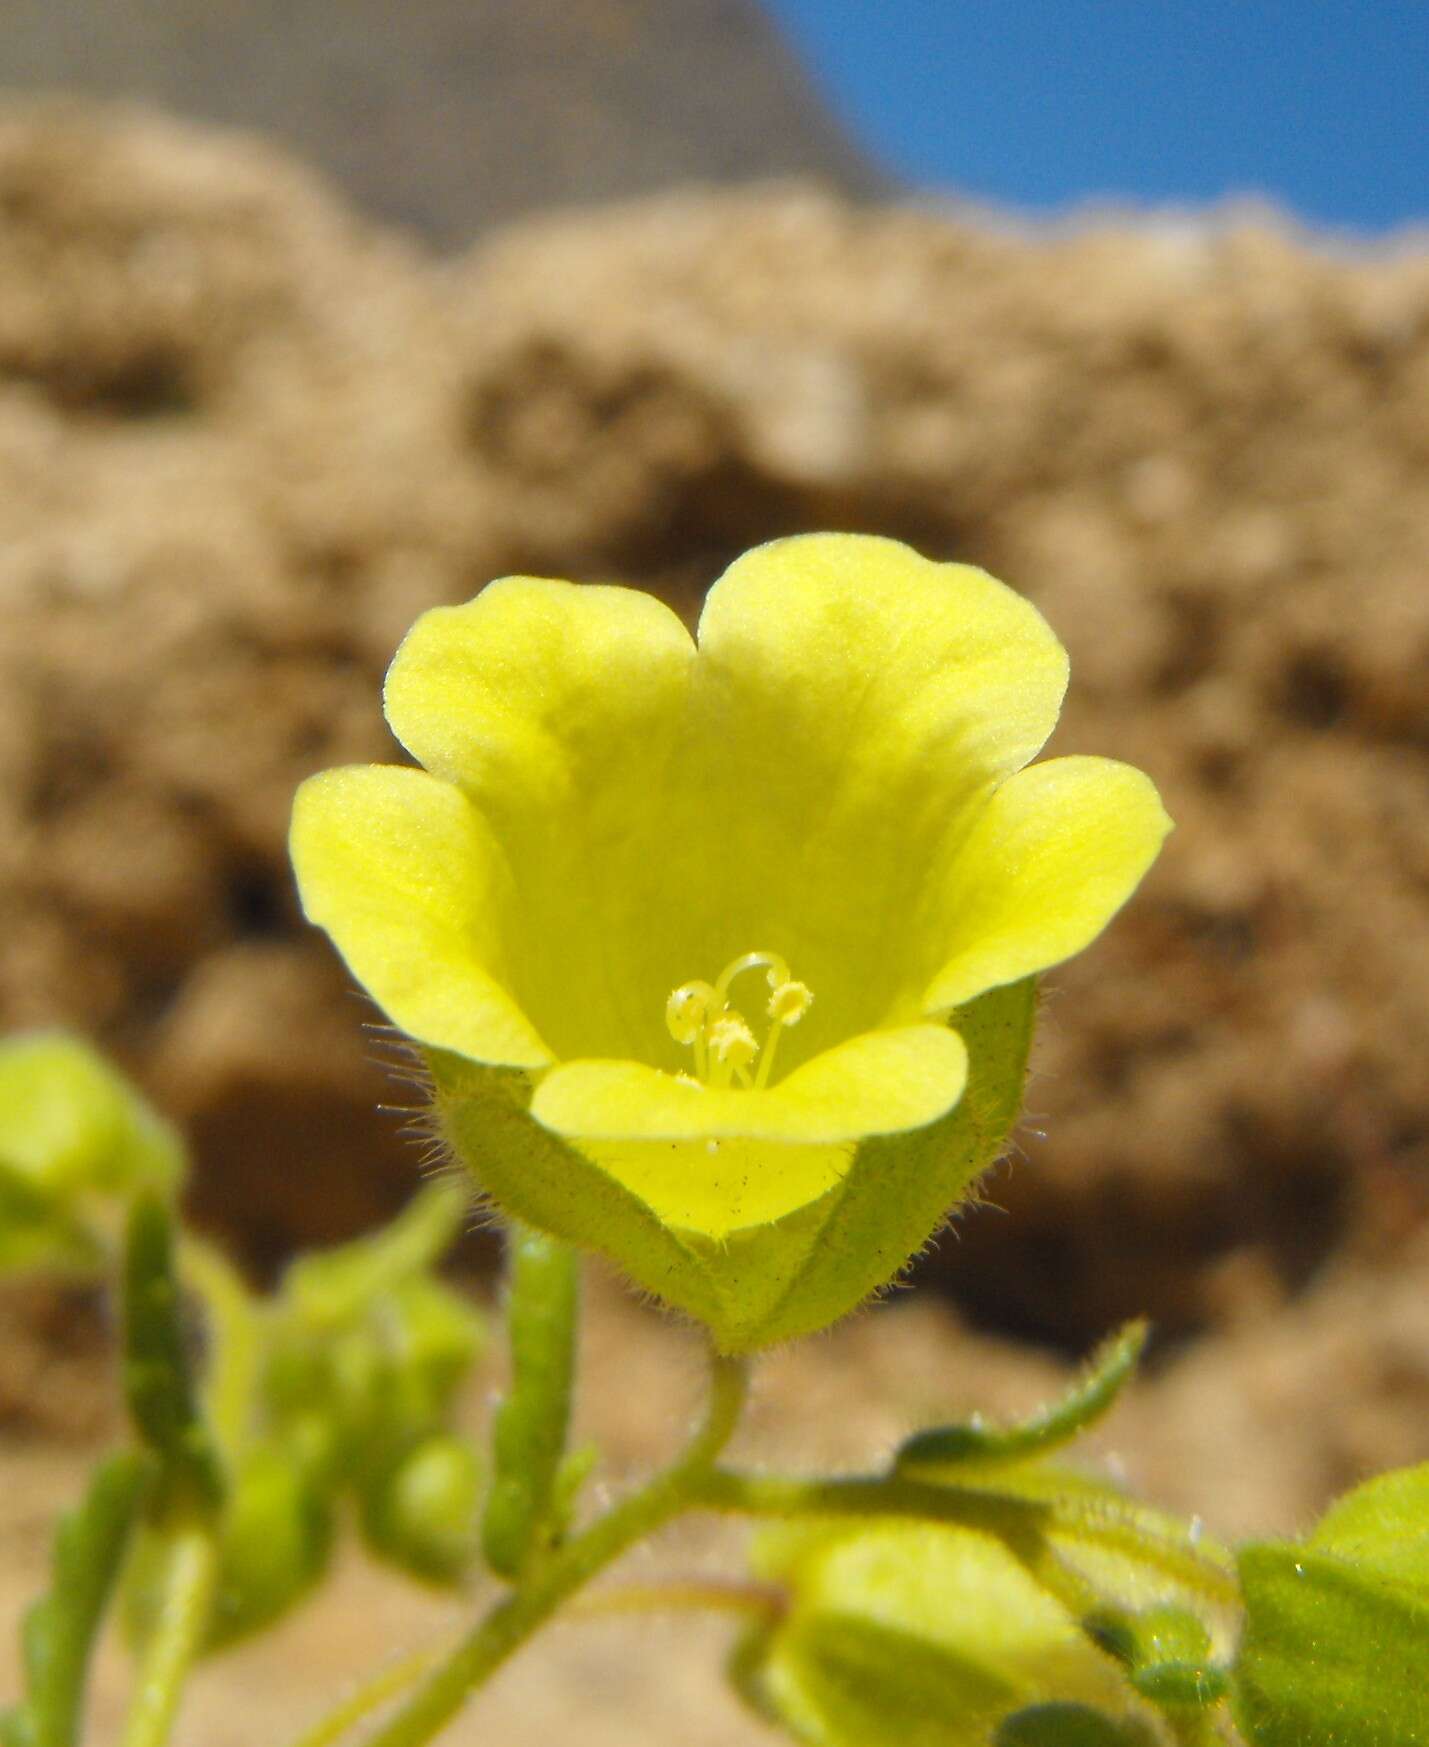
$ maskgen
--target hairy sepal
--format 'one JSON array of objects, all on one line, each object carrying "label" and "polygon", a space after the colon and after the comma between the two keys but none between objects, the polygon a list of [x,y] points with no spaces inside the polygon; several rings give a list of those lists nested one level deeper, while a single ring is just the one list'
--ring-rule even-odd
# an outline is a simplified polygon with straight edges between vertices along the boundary
[{"label": "hairy sepal", "polygon": [[1001,1151],[1020,1106],[1034,1017],[1035,985],[1030,978],[979,997],[949,1019],[968,1047],[971,1068],[965,1096],[946,1117],[906,1134],[868,1137],[854,1148],[848,1172],[833,1190],[778,1220],[717,1239],[664,1224],[646,1204],[575,1146],[540,1125],[528,1113],[534,1080],[524,1072],[487,1067],[447,1052],[427,1051],[439,1129],[447,1146],[501,1211],[574,1246],[605,1255],[642,1289],[707,1326],[718,1349],[732,1355],[751,1351],[828,1327],[898,1276]]}]

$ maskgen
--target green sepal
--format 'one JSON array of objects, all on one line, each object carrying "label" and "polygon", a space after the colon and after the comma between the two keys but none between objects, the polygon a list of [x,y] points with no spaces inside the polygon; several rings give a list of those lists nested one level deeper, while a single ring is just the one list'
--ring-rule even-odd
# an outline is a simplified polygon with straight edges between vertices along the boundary
[{"label": "green sepal", "polygon": [[1239,1566],[1246,1611],[1245,1631],[1233,1676],[1233,1703],[1238,1725],[1255,1747],[1429,1747],[1429,1464],[1377,1477],[1335,1504],[1305,1543],[1266,1542],[1241,1548]]},{"label": "green sepal", "polygon": [[492,1572],[512,1580],[519,1577],[541,1545],[549,1541],[557,1479],[567,1440],[575,1362],[579,1267],[576,1252],[529,1228],[513,1227],[508,1235],[507,1329],[511,1360],[509,1391],[496,1412],[492,1438],[492,1482],[482,1521],[482,1550]]},{"label": "green sepal", "polygon": [[26,1694],[23,1703],[5,1715],[0,1734],[7,1747],[73,1747],[78,1738],[89,1656],[153,1472],[152,1460],[140,1452],[124,1452],[108,1458],[94,1474],[82,1504],[58,1524],[52,1558],[52,1583],[49,1592],[29,1609],[24,1619],[23,1640]]},{"label": "green sepal", "polygon": [[159,1195],[145,1192],[133,1202],[127,1223],[123,1275],[124,1339],[122,1371],[124,1395],[130,1418],[142,1441],[161,1458],[161,1490],[167,1499],[192,1504],[206,1511],[217,1510],[223,1491],[220,1467],[207,1428],[200,1415],[184,1336],[181,1299],[174,1263],[171,1213]]},{"label": "green sepal", "polygon": [[603,1253],[648,1289],[713,1328],[721,1313],[711,1280],[676,1233],[662,1225],[642,1202],[583,1155],[529,1117],[532,1081],[526,1072],[484,1066],[447,1052],[426,1051],[441,1134],[457,1160],[469,1170],[480,1188],[510,1217],[578,1248]]},{"label": "green sepal", "polygon": [[844,1180],[817,1201],[769,1225],[738,1230],[720,1242],[663,1224],[648,1206],[572,1145],[537,1124],[528,1113],[533,1083],[526,1073],[487,1068],[442,1051],[427,1051],[441,1131],[454,1154],[505,1213],[581,1249],[602,1252],[640,1286],[705,1325],[722,1353],[743,1353],[825,1328],[895,1278],[998,1155],[1020,1107],[1035,1008],[1035,985],[1029,979],[980,997],[950,1019],[969,1051],[969,1082],[960,1103],[943,1119],[909,1133],[873,1137],[854,1147]]},{"label": "green sepal", "polygon": [[183,1146],[174,1129],[154,1112],[124,1077],[82,1040],[60,1031],[23,1034],[0,1043],[0,1160],[43,1192],[63,1201],[84,1190],[125,1194],[143,1187],[172,1193],[182,1179],[185,1166]]},{"label": "green sepal", "polygon": [[922,1475],[967,1464],[998,1466],[1045,1455],[1073,1440],[1107,1414],[1135,1370],[1146,1341],[1148,1326],[1143,1320],[1129,1323],[1104,1343],[1092,1357],[1083,1376],[1061,1398],[1018,1424],[1006,1428],[987,1425],[980,1417],[965,1423],[921,1431],[904,1442],[895,1456],[895,1471]]}]

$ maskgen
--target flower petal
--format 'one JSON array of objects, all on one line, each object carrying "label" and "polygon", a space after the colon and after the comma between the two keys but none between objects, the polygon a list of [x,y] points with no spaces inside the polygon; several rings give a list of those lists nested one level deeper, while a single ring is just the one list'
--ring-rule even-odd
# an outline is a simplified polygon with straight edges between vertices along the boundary
[{"label": "flower petal", "polygon": [[849,1172],[858,1143],[804,1144],[734,1138],[717,1140],[675,1140],[567,1141],[568,1145],[645,1206],[661,1224],[687,1239],[692,1236],[724,1244],[734,1233],[767,1227],[821,1200]]},{"label": "flower petal", "polygon": [[700,666],[724,688],[728,712],[754,711],[761,753],[813,757],[845,786],[873,792],[912,784],[933,792],[940,817],[951,799],[1007,777],[1037,753],[1056,723],[1067,681],[1067,654],[1032,603],[978,568],[928,560],[898,541],[874,536],[823,534],[785,538],[756,548],[732,564],[709,592],[699,626]]},{"label": "flower petal", "polygon": [[966,1081],[967,1057],[961,1039],[944,1025],[924,1025],[860,1036],[814,1059],[768,1091],[716,1091],[685,1082],[638,1063],[585,1061],[558,1066],[538,1085],[530,1113],[614,1177],[670,1225],[722,1241],[733,1231],[771,1223],[817,1200],[835,1186],[851,1165],[856,1144],[863,1136],[919,1128],[935,1120],[957,1103]]},{"label": "flower petal", "polygon": [[486,816],[509,859],[522,920],[510,933],[512,985],[560,1057],[619,1053],[650,1059],[670,1046],[662,1027],[663,1002],[672,986],[703,971],[665,938],[685,924],[677,902],[651,902],[652,862],[671,810],[668,796],[695,648],[682,623],[662,602],[635,590],[511,576],[493,583],[467,605],[435,609],[420,617],[392,662],[384,691],[387,716],[396,734],[426,768],[462,787]]},{"label": "flower petal", "polygon": [[859,1036],[819,1055],[767,1090],[714,1090],[634,1061],[578,1061],[557,1066],[538,1086],[531,1106],[534,1118],[570,1138],[679,1140],[740,1137],[773,1142],[829,1144],[921,1127],[945,1113],[958,1101],[966,1076],[966,1051],[957,1035],[941,1025],[923,1024]]},{"label": "flower petal", "polygon": [[413,625],[389,668],[384,690],[385,713],[397,737],[427,769],[465,788],[490,806],[534,813],[585,801],[582,778],[643,751],[639,737],[653,727],[666,733],[681,703],[694,646],[681,621],[658,599],[639,590],[512,576],[493,581],[467,604],[428,610]]},{"label": "flower petal", "polygon": [[551,1052],[505,986],[498,918],[509,908],[509,874],[483,821],[459,790],[420,771],[384,765],[333,769],[304,782],[295,800],[290,846],[306,915],[328,931],[349,967],[396,1025],[420,1042],[457,1052],[478,1061],[528,1068],[549,1064]]},{"label": "flower petal", "polygon": [[796,1060],[882,1023],[914,972],[911,930],[927,868],[945,857],[944,844],[995,786],[1034,755],[1055,723],[1066,682],[1066,654],[1036,608],[1002,584],[970,566],[930,562],[892,539],[818,534],[775,541],[737,560],[711,590],[701,619],[694,691],[699,793],[721,827],[719,923],[725,957],[755,947],[780,951],[815,992],[815,1007],[791,1046]]},{"label": "flower petal", "polygon": [[1139,884],[1171,826],[1153,783],[1138,770],[1114,760],[1069,756],[1034,765],[1008,780],[992,797],[956,851],[938,902],[943,919],[938,932],[944,959],[926,987],[921,1006],[927,1014],[947,1012],[983,992],[1049,968],[1083,949],[1097,936]]}]

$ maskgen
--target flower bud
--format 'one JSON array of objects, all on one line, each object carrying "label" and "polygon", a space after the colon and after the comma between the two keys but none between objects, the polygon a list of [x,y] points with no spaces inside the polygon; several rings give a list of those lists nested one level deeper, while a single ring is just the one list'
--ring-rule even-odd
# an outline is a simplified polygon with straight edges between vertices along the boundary
[{"label": "flower bud", "polygon": [[[797,1527],[762,1536],[755,1559],[760,1577],[788,1586],[790,1603],[742,1671],[751,1696],[800,1740],[841,1747],[985,1747],[1001,1720],[1030,1706],[1054,1705],[1120,1717],[1134,1704],[1115,1663],[1088,1640],[1064,1606],[1043,1589],[1004,1545],[981,1532],[938,1524],[885,1519],[867,1524]],[[1135,1735],[1087,1735],[1088,1747],[1129,1743]]]},{"label": "flower bud", "polygon": [[364,1523],[370,1541],[381,1555],[416,1576],[437,1584],[460,1580],[477,1557],[479,1510],[483,1485],[483,1465],[470,1442],[445,1432],[427,1439],[410,1452],[374,1493]]},{"label": "flower bud", "polygon": [[270,1445],[252,1450],[241,1466],[225,1505],[221,1531],[219,1583],[210,1643],[214,1648],[261,1629],[285,1612],[319,1581],[326,1567],[332,1541],[331,1513],[310,1485],[302,1468],[281,1449]]}]

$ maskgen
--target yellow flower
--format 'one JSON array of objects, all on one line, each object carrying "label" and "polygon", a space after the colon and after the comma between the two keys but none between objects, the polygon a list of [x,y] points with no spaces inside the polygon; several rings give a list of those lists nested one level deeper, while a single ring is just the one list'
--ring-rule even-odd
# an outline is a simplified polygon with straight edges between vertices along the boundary
[{"label": "yellow flower", "polygon": [[[1055,723],[1066,681],[1066,654],[1034,607],[978,569],[930,562],[890,539],[824,534],[776,541],[738,559],[708,594],[696,641],[660,601],[636,591],[515,577],[494,582],[469,604],[425,613],[400,647],[385,684],[388,722],[424,769],[367,766],[328,771],[305,784],[296,801],[291,846],[305,905],[391,1020],[431,1053],[445,1128],[491,1195],[517,1216],[617,1256],[644,1284],[722,1328],[729,1345],[775,1336],[768,1319],[736,1336],[754,1298],[786,1297],[798,1269],[783,1251],[778,1282],[751,1235],[793,1221],[806,1248],[831,1235],[808,1210],[841,1202],[871,1138],[927,1133],[955,1111],[969,1078],[965,1023],[989,990],[1023,991],[982,1007],[1020,1088],[1030,977],[1086,946],[1136,886],[1169,826],[1151,783],[1131,767],[1090,757],[1028,765]],[[931,1211],[921,1205],[883,1246],[859,1297],[906,1263],[984,1156]],[[978,1148],[996,1151],[1015,1108],[994,1084],[979,1122]],[[682,1281],[693,1254],[710,1292]]]}]

